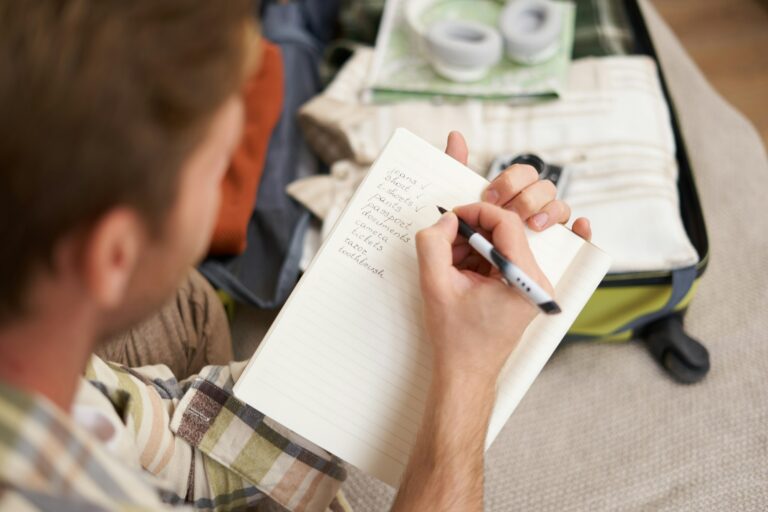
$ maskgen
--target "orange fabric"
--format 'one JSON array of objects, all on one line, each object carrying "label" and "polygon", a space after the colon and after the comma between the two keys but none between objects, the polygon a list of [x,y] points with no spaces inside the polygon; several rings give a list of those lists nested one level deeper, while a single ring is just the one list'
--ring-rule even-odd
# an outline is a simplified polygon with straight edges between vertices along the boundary
[{"label": "orange fabric", "polygon": [[283,103],[283,87],[284,79],[282,58],[278,47],[262,40],[263,48],[261,66],[248,80],[244,88],[245,122],[242,141],[235,153],[222,183],[221,205],[216,226],[209,251],[213,255],[231,255],[243,253],[246,246],[246,230],[254,205],[264,167],[264,162],[271,134],[280,116]]}]

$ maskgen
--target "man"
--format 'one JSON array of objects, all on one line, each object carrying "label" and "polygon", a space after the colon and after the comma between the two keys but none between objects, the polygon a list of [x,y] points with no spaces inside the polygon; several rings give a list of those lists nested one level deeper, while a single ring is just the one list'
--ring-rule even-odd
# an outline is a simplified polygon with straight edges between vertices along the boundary
[{"label": "man", "polygon": [[[340,461],[233,398],[230,391],[243,365],[207,366],[183,382],[163,365],[133,369],[90,356],[104,340],[156,312],[206,250],[217,210],[219,183],[242,127],[242,107],[238,92],[244,77],[258,59],[248,0],[154,0],[8,0],[0,4],[0,106],[4,127],[0,143],[0,394],[0,510],[161,510],[185,503],[199,509],[342,510],[348,507],[338,489],[346,474]],[[457,237],[457,214],[448,213],[417,237],[426,325],[435,356],[435,368],[426,418],[394,507],[398,510],[480,510],[482,506],[482,446],[499,369],[536,310],[508,288]],[[508,170],[486,193],[486,203],[459,207],[457,213],[490,236],[498,247],[544,285],[549,286],[526,246],[522,219],[537,230],[568,219],[568,207],[554,198],[554,189],[526,166]],[[458,133],[450,135],[447,152],[465,162],[467,149]],[[573,229],[588,238],[589,224],[579,219]],[[204,284],[185,284],[193,292]]]}]

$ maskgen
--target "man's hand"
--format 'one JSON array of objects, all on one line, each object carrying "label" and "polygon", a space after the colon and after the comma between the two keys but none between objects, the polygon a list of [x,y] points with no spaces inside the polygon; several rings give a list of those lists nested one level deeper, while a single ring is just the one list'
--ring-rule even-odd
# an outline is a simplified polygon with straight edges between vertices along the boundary
[{"label": "man's hand", "polygon": [[[570,208],[565,202],[556,199],[556,189],[550,180],[539,180],[536,171],[532,166],[524,164],[516,164],[511,166],[494,179],[483,194],[483,200],[516,212],[531,229],[541,231],[557,223],[566,224],[571,214]],[[465,140],[458,131],[449,133],[446,150],[447,154],[463,164],[467,165],[468,151]],[[585,218],[579,218],[574,221],[572,229],[576,234],[588,241],[592,238],[589,221]]]},{"label": "man's hand", "polygon": [[[501,174],[484,193],[484,202],[460,207],[444,214],[436,224],[418,233],[416,239],[427,336],[433,348],[433,373],[426,411],[415,448],[392,510],[448,510],[481,511],[483,506],[483,449],[499,372],[524,331],[538,312],[521,294],[503,284],[497,271],[471,249],[465,240],[458,236],[458,215],[484,235],[506,256],[552,294],[552,287],[537,264],[528,246],[524,226],[537,230],[568,221],[571,208],[555,198],[556,191],[550,182],[540,181],[534,169],[526,165],[514,165]],[[447,153],[465,165],[468,153],[463,137],[455,131],[448,138]],[[589,240],[592,234],[587,219],[578,219],[571,228],[580,236]]]},{"label": "man's hand", "polygon": [[519,293],[503,283],[497,269],[487,268],[483,272],[454,266],[466,262],[457,260],[455,243],[458,236],[458,215],[469,224],[480,229],[499,251],[553,295],[552,287],[536,263],[527,243],[522,220],[516,213],[487,203],[474,203],[444,214],[436,224],[418,233],[416,239],[427,334],[433,348],[435,378],[456,379],[481,386],[492,385],[506,359],[527,326],[537,313],[537,309]]},{"label": "man's hand", "polygon": [[[463,378],[487,378],[493,382],[517,340],[535,315],[536,309],[521,295],[502,283],[498,271],[470,247],[465,239],[457,236],[457,217],[449,211],[436,224],[420,232],[416,240],[420,267],[421,287],[425,305],[426,327],[435,351],[435,370],[439,378],[444,373],[460,372]],[[457,208],[454,212],[485,236],[506,256],[552,294],[551,285],[536,264],[525,237],[523,225],[541,231],[557,223],[566,223],[571,215],[569,206],[556,198],[556,190],[551,181],[539,180],[535,169],[528,165],[513,165],[498,176],[488,187],[483,195],[485,202]],[[461,134],[453,131],[448,138],[446,153],[465,165],[468,157],[467,146]],[[580,218],[575,221],[572,229],[585,240],[592,238],[588,219]]]}]

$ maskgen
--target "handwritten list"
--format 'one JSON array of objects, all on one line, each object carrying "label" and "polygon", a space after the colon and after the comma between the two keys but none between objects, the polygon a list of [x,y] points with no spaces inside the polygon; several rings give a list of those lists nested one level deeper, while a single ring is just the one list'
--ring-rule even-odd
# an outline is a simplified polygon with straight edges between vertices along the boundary
[{"label": "handwritten list", "polygon": [[338,249],[339,253],[363,269],[383,279],[385,270],[382,263],[386,258],[376,257],[390,246],[390,242],[408,245],[413,239],[413,215],[425,207],[419,200],[423,199],[430,184],[413,177],[400,170],[394,168],[386,171],[383,180],[375,186],[375,192],[363,200],[352,228]]}]

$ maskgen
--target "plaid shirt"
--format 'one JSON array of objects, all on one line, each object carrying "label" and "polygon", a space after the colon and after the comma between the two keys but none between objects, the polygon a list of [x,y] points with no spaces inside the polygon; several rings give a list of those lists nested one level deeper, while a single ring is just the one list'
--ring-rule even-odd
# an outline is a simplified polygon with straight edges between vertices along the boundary
[{"label": "plaid shirt", "polygon": [[572,55],[574,59],[589,56],[603,56],[633,54],[635,49],[634,36],[627,14],[624,0],[577,0],[577,5],[573,48]]},{"label": "plaid shirt", "polygon": [[340,460],[287,430],[233,397],[230,390],[244,368],[244,362],[222,367],[206,367],[197,375],[179,383],[164,365],[131,369],[92,357],[76,398],[72,415],[65,414],[46,400],[0,383],[0,511],[54,510],[58,511],[145,510],[177,510],[180,506],[189,510],[255,510],[350,511],[340,487],[347,474]]}]

